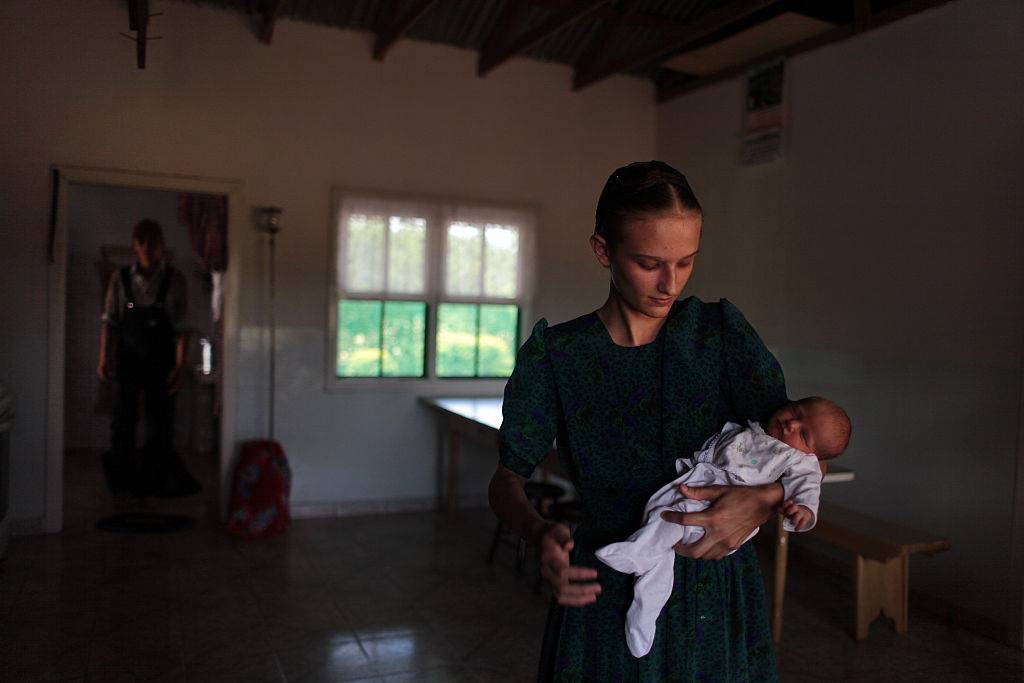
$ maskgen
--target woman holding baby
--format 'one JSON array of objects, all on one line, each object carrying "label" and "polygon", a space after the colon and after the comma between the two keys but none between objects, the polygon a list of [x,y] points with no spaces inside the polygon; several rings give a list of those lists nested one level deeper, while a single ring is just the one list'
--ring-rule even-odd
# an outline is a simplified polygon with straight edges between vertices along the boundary
[{"label": "woman holding baby", "polygon": [[[591,245],[599,263],[610,271],[609,298],[599,310],[550,328],[542,318],[522,347],[505,391],[499,465],[490,485],[491,506],[508,527],[540,546],[542,571],[556,597],[545,633],[539,673],[540,680],[607,681],[776,680],[775,658],[762,579],[754,547],[742,542],[783,503],[783,487],[777,483],[752,487],[715,486],[686,490],[686,497],[711,501],[705,512],[668,514],[667,521],[703,527],[706,534],[693,545],[677,545],[672,595],[659,616],[654,643],[648,655],[636,659],[628,651],[622,628],[633,596],[633,576],[614,571],[594,558],[597,548],[625,539],[642,524],[645,504],[651,494],[676,477],[675,459],[692,454],[727,421],[763,420],[788,401],[781,368],[740,312],[727,301],[705,303],[693,297],[677,300],[690,276],[700,245],[703,212],[685,177],[667,164],[646,161],[620,168],[609,178],[599,199]],[[523,484],[557,438],[559,458],[581,496],[582,520],[576,531],[541,519],[524,495]]]}]

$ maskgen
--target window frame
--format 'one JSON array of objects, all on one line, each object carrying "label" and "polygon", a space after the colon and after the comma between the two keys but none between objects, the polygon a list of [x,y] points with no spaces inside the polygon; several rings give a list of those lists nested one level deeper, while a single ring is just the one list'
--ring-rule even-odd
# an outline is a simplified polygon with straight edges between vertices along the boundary
[{"label": "window frame", "polygon": [[[325,391],[333,393],[374,390],[416,391],[436,395],[468,396],[501,394],[507,378],[441,378],[436,376],[436,338],[438,303],[514,304],[520,307],[516,351],[526,338],[533,318],[533,300],[536,273],[534,269],[536,237],[539,210],[536,205],[440,195],[409,193],[342,186],[332,187],[328,227],[328,288],[326,324]],[[404,292],[391,294],[380,292],[345,292],[339,281],[345,257],[343,250],[345,225],[341,222],[346,201],[370,200],[417,204],[429,207],[426,229],[426,270],[425,291],[422,297]],[[337,376],[337,326],[338,302],[341,298],[363,300],[422,301],[426,304],[424,377],[358,377],[342,378]],[[443,292],[447,265],[445,257],[446,225],[459,209],[510,215],[519,213],[519,293],[515,298],[460,296],[445,296]]]}]

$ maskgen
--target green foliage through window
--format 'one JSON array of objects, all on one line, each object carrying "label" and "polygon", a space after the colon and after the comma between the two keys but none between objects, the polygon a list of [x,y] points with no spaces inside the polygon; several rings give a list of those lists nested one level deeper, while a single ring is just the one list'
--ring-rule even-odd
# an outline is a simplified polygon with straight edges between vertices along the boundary
[{"label": "green foliage through window", "polygon": [[426,306],[425,302],[405,301],[358,300],[341,299],[338,304],[337,354],[336,373],[338,377],[422,377],[424,373],[426,318]]},{"label": "green foliage through window", "polygon": [[443,303],[438,306],[437,322],[436,373],[438,377],[509,377],[514,366],[518,339],[518,306],[502,304],[483,304]]}]

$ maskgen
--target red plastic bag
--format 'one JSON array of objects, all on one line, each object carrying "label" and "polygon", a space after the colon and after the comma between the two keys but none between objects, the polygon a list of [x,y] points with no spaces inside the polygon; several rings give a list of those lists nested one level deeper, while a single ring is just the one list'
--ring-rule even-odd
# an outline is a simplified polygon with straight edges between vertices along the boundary
[{"label": "red plastic bag", "polygon": [[291,474],[287,459],[280,444],[273,440],[252,440],[242,444],[240,458],[234,474],[227,527],[230,533],[247,538],[266,538],[284,532],[290,523],[289,503]]}]

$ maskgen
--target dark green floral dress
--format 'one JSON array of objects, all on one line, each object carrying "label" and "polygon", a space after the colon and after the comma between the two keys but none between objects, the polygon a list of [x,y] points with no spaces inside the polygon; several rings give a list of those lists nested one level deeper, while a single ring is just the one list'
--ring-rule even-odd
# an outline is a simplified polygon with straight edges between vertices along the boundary
[{"label": "dark green floral dress", "polygon": [[579,492],[584,516],[574,535],[573,564],[597,568],[602,591],[596,603],[582,608],[553,606],[545,635],[539,675],[541,680],[582,681],[775,681],[775,660],[760,569],[751,543],[722,560],[697,560],[676,556],[674,592],[659,618],[651,653],[637,660],[628,651],[624,634],[625,615],[632,599],[634,577],[616,572],[598,561],[592,552],[604,544],[623,540],[641,526],[644,503],[664,483],[676,477],[675,459],[690,455],[726,421],[762,420],[787,401],[781,368],[740,312],[730,302],[706,303],[692,297],[675,303],[655,342],[635,347],[616,346],[595,312],[549,328],[542,318],[518,353],[516,367],[505,389],[499,463],[520,475],[529,476],[556,438],[561,461]]}]

